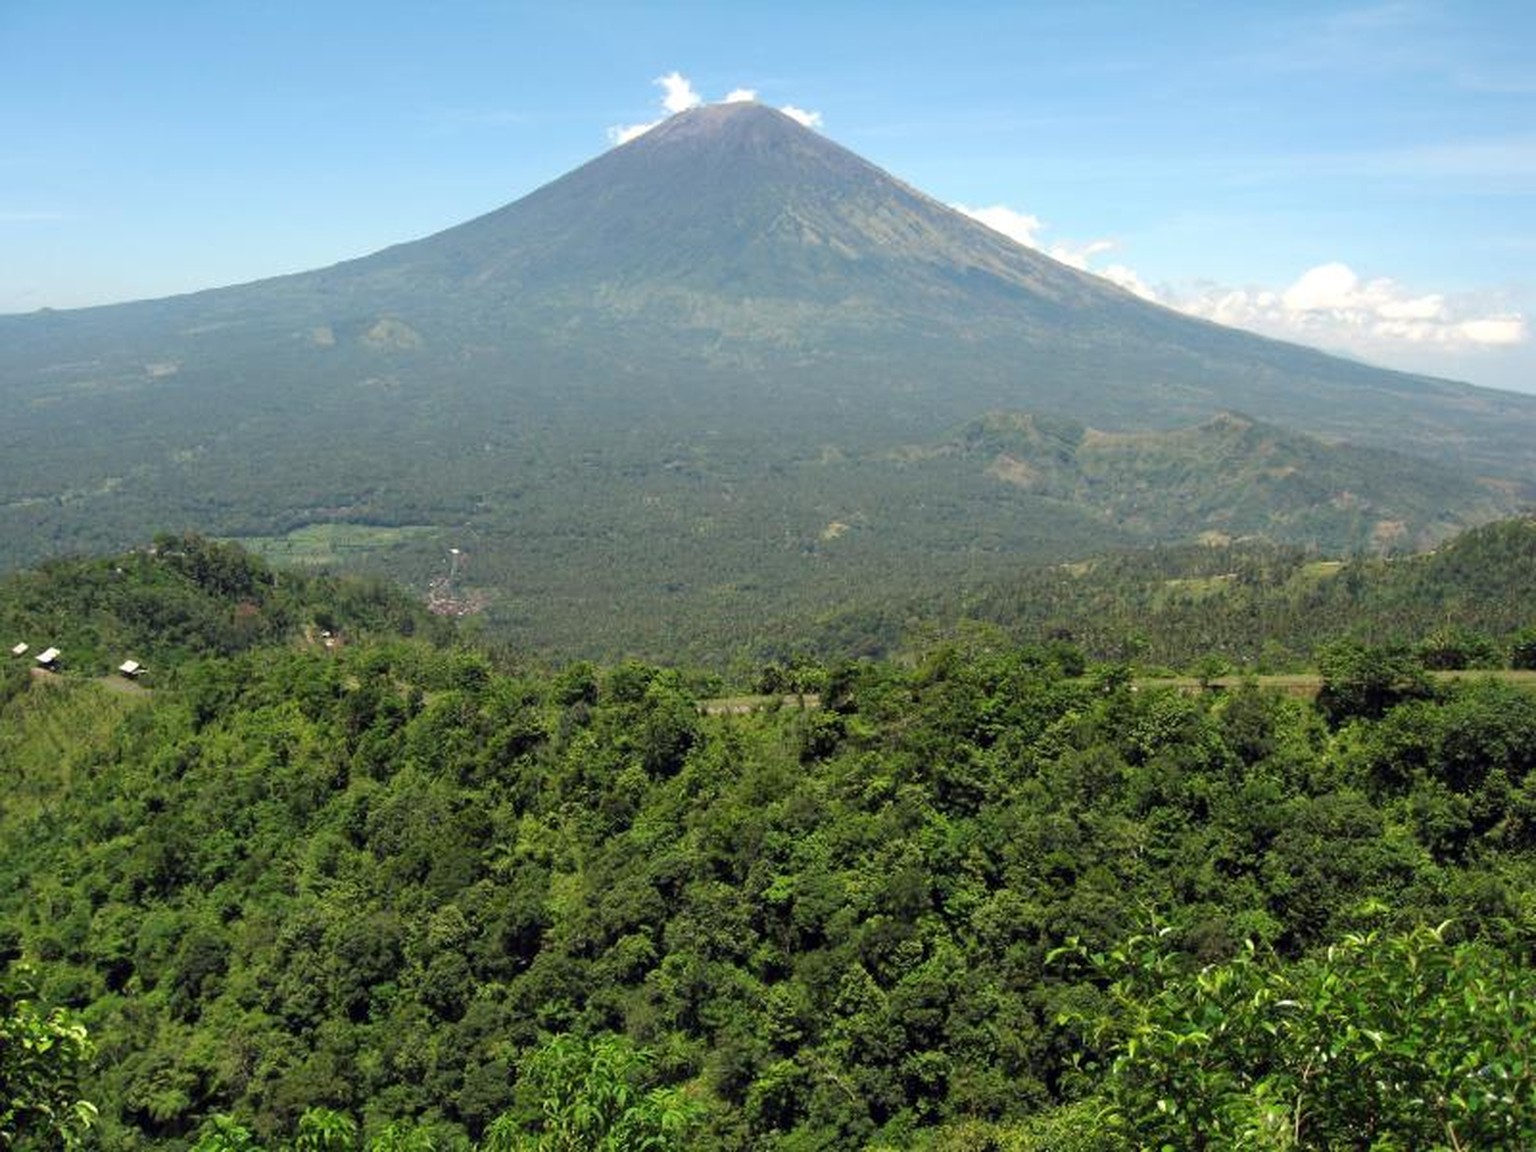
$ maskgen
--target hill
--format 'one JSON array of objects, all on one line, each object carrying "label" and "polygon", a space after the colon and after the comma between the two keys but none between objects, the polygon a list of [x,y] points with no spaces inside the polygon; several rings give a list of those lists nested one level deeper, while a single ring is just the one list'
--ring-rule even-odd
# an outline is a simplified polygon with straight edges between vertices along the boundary
[{"label": "hill", "polygon": [[[235,651],[170,651],[153,692],[120,694],[87,674],[6,684],[0,714],[0,961],[28,964],[40,1009],[67,1008],[90,1030],[98,1055],[81,1077],[105,1147],[397,1149],[532,1142],[624,1101],[668,1105],[656,1149],[1039,1149],[1225,1146],[1281,1109],[1312,1147],[1347,1147],[1362,1129],[1429,1148],[1447,1127],[1478,1147],[1524,1146],[1536,1128],[1536,1082],[1529,1071],[1536,697],[1493,681],[1432,688],[1411,675],[1391,697],[1336,696],[1333,712],[1251,689],[1195,695],[1137,689],[1114,668],[1072,676],[1060,650],[980,641],[940,645],[906,663],[844,662],[818,670],[823,709],[704,717],[679,671],[634,663],[549,673],[504,667],[482,651],[379,631],[328,649],[300,631]],[[57,581],[63,611],[94,585],[96,572]],[[234,614],[251,591],[230,585],[205,600]],[[178,576],[150,569],[129,579],[186,591]],[[0,979],[0,1028],[10,1023],[12,974]],[[295,594],[295,620],[321,607]]]},{"label": "hill", "polygon": [[59,669],[75,676],[105,676],[131,657],[143,666],[149,682],[189,659],[232,655],[262,646],[293,641],[342,643],[375,634],[447,637],[451,629],[396,589],[381,582],[277,571],[239,547],[194,536],[163,536],[133,553],[94,559],[63,559],[0,578],[0,635],[7,636],[6,650],[23,643],[28,649],[11,662],[29,664],[46,648],[60,649]]},{"label": "hill", "polygon": [[[357,561],[422,592],[457,546],[489,602],[492,626],[526,644],[589,652],[664,651],[701,621],[715,646],[744,643],[760,616],[831,610],[854,585],[910,592],[936,581],[971,581],[1027,559],[1058,559],[1237,522],[1282,540],[1378,548],[1383,529],[1421,543],[1515,508],[1531,493],[1536,399],[1375,369],[1180,316],[1009,242],[774,111],[752,104],[688,111],[508,206],[444,232],[327,269],[173,299],[0,320],[0,550],[12,566],[67,552],[119,550],[164,530],[243,538],[278,553],[301,534],[342,526],[356,532]],[[1247,509],[1208,498],[1197,516],[1137,516],[1126,493],[1100,500],[1085,481],[1047,496],[983,470],[897,467],[897,457],[997,412],[1026,412],[1121,437],[1201,426],[1229,411],[1318,442],[1299,455],[1330,458],[1326,481],[1290,458],[1296,482],[1242,482]],[[1175,438],[1160,445],[1210,497],[1221,493],[1233,458]],[[864,519],[885,526],[874,551],[820,547],[824,535]],[[1375,514],[1331,505],[1349,471],[1372,475]],[[1148,482],[1112,468],[1102,482]]]},{"label": "hill", "polygon": [[785,621],[765,635],[763,651],[786,661],[798,653],[887,655],[926,645],[975,625],[1021,642],[1064,641],[1081,649],[1089,658],[1192,671],[1202,666],[1270,673],[1311,668],[1324,645],[1346,638],[1373,646],[1416,646],[1435,667],[1500,667],[1509,655],[1506,639],[1536,635],[1536,521],[1524,516],[1464,532],[1430,552],[1392,557],[1337,557],[1309,549],[1254,541],[1231,541],[1103,554],[1078,563],[1026,566],[1002,578],[962,588],[936,587],[917,597],[870,597],[858,607],[828,614],[809,626]]}]

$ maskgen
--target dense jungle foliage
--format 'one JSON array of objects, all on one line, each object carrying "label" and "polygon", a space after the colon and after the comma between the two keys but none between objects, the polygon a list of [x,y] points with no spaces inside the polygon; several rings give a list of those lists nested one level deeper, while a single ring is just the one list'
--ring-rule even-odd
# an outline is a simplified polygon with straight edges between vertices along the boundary
[{"label": "dense jungle foliage", "polygon": [[[817,696],[743,714],[708,715],[697,700],[715,681],[636,661],[539,669],[452,639],[382,587],[282,577],[234,549],[181,538],[134,557],[54,569],[6,593],[0,620],[67,649],[62,675],[10,661],[0,708],[0,941],[6,976],[0,1146],[201,1149],[481,1148],[922,1149],[1521,1147],[1536,1141],[1532,955],[1536,925],[1536,694],[1498,678],[1435,682],[1413,651],[1342,642],[1325,649],[1325,690],[1316,702],[1244,684],[1223,692],[1151,689],[1124,663],[1095,663],[1065,639],[1024,643],[981,628],[900,661],[803,661],[770,677]],[[153,677],[135,685],[108,675],[125,642],[153,655]],[[64,1065],[27,1055],[63,1036]],[[1526,650],[1503,635],[1489,639],[1502,663]]]}]

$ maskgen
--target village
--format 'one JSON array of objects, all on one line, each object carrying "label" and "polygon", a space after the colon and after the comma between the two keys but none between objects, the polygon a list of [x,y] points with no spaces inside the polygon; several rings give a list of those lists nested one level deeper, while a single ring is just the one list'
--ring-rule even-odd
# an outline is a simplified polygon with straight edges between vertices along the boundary
[{"label": "village", "polygon": [[[63,666],[63,653],[57,646],[49,645],[32,657],[32,673],[38,676],[47,676],[59,673]],[[128,658],[117,665],[114,672],[123,680],[129,682],[137,682],[147,669],[136,659]],[[21,640],[10,648],[10,654],[13,660],[24,660],[31,651],[31,644]]]}]

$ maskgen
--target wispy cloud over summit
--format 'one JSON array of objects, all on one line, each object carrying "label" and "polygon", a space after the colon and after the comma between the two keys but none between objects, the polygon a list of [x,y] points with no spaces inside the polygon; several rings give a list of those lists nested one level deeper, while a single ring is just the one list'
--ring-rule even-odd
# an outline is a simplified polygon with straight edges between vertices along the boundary
[{"label": "wispy cloud over summit", "polygon": [[676,70],[658,79],[654,82],[663,87],[665,93],[662,103],[666,111],[672,115],[703,104],[703,100],[693,88],[691,82]]},{"label": "wispy cloud over summit", "polygon": [[[668,115],[674,115],[705,103],[688,78],[675,70],[653,81],[665,91],[660,105]],[[610,142],[615,145],[627,143],[662,123],[665,116],[642,123],[609,127],[607,134]],[[781,111],[806,127],[816,129],[822,128],[822,116],[820,112],[806,110],[791,104],[780,107]],[[750,88],[738,87],[729,90],[720,103],[756,102],[759,98],[758,90]]]}]

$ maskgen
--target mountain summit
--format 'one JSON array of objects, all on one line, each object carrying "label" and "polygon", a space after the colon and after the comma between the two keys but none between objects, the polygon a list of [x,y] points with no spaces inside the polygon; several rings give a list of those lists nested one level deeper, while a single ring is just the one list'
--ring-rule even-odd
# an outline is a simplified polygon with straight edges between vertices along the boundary
[{"label": "mountain summit", "polygon": [[577,303],[623,314],[662,299],[703,296],[734,303],[750,301],[760,325],[762,307],[779,304],[800,315],[808,303],[896,316],[905,307],[951,308],[993,277],[992,288],[1087,304],[1117,299],[1101,282],[1063,267],[954,212],[776,110],[752,102],[702,106],[678,115],[506,208],[419,242],[400,246],[347,269],[427,274],[474,286],[528,287],[545,294],[569,291]]},{"label": "mountain summit", "polygon": [[[454,228],[325,269],[169,299],[0,320],[0,545],[14,564],[66,549],[125,546],[163,528],[270,537],[316,525],[350,525],[393,549],[390,571],[424,580],[452,532],[478,539],[480,578],[532,590],[517,612],[542,612],[546,593],[617,605],[641,583],[687,600],[689,588],[819,587],[822,603],[864,563],[965,568],[978,556],[1050,555],[1244,525],[1303,526],[1307,543],[1421,542],[1515,504],[1536,479],[1536,399],[1381,370],[1185,317],[1011,242],[781,113],[749,102],[688,110],[511,204]],[[1089,507],[1097,478],[1061,488],[1071,499],[1020,482],[1022,460],[971,469],[941,446],[985,414],[1030,413],[1110,435],[1196,428],[1227,411],[1326,440],[1329,453],[1272,435],[1264,498],[1322,505],[1320,514],[1224,514],[1207,488],[1220,482],[1216,453],[1190,464],[1203,522],[1172,516],[1117,521],[1118,496]],[[1336,448],[1344,441],[1370,449],[1370,483],[1356,492]],[[1149,441],[1136,441],[1139,462],[1113,473],[1146,486]],[[1299,482],[1309,460],[1327,462],[1328,481]],[[1158,439],[1159,461],[1195,440]]]}]

